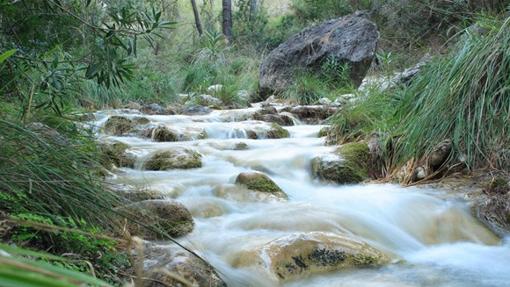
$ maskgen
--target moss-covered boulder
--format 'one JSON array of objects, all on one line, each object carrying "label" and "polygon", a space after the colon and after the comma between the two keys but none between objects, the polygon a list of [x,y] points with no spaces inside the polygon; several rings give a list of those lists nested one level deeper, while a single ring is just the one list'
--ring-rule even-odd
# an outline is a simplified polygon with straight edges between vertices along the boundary
[{"label": "moss-covered boulder", "polygon": [[154,128],[152,131],[152,139],[157,142],[173,142],[178,141],[178,135],[173,131],[172,131],[166,127],[162,126],[161,126]]},{"label": "moss-covered boulder", "polygon": [[132,236],[138,236],[148,240],[161,240],[166,238],[152,229],[146,228],[147,226],[158,229],[173,237],[178,237],[189,233],[193,230],[194,222],[190,212],[181,204],[175,201],[163,200],[147,200],[134,203],[118,208],[118,212],[125,217],[126,227]]},{"label": "moss-covered boulder", "polygon": [[311,164],[312,176],[321,180],[341,184],[358,183],[368,178],[368,164],[370,161],[370,155],[368,145],[363,142],[358,143],[349,143],[342,146],[337,150],[337,154],[333,154],[314,158]]},{"label": "moss-covered boulder", "polygon": [[100,150],[102,154],[102,160],[101,158],[102,165],[107,168],[111,168],[112,166],[119,167],[128,167],[133,168],[136,160],[135,155],[131,155],[126,152],[129,147],[127,144],[120,142],[114,142],[112,143],[105,143],[100,145]]},{"label": "moss-covered boulder", "polygon": [[282,128],[279,124],[274,123],[271,125],[271,129],[267,132],[267,138],[272,139],[276,139],[287,138],[289,137],[289,133],[286,129]]},{"label": "moss-covered boulder", "polygon": [[321,232],[310,232],[308,233],[299,233],[286,236],[272,241],[262,246],[256,250],[249,251],[239,255],[237,260],[233,265],[237,267],[244,267],[254,263],[262,268],[276,279],[282,281],[304,278],[314,274],[329,272],[335,272],[357,268],[370,268],[382,266],[391,260],[388,256],[364,242],[355,238],[337,234]]},{"label": "moss-covered boulder", "polygon": [[132,130],[135,125],[135,123],[131,120],[121,116],[111,116],[106,122],[103,128],[103,131],[107,134],[118,136],[126,135],[127,134],[132,131]]},{"label": "moss-covered boulder", "polygon": [[[224,282],[214,268],[195,256],[184,250],[169,250],[159,246],[147,249],[147,264],[145,273],[146,277],[144,281],[143,287],[169,287],[167,286],[184,287],[190,286],[197,287],[227,287],[226,283]],[[153,262],[158,262],[155,264],[150,264]]]},{"label": "moss-covered boulder", "polygon": [[265,174],[258,172],[245,172],[239,174],[236,179],[235,183],[244,186],[250,190],[255,191],[266,193],[269,193],[277,197],[282,198],[288,198],[287,194],[272,180]]},{"label": "moss-covered boulder", "polygon": [[200,168],[202,165],[201,154],[197,152],[190,149],[182,148],[173,148],[175,149],[168,150],[158,151],[152,154],[149,158],[144,164],[144,168],[147,170],[158,170],[179,169],[183,169]]}]

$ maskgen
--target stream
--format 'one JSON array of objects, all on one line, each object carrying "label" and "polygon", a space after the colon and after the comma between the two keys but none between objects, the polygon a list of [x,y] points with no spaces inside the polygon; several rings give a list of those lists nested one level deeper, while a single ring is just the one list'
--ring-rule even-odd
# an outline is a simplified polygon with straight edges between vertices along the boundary
[{"label": "stream", "polygon": [[[333,152],[336,147],[325,145],[325,139],[317,137],[322,125],[308,125],[299,123],[285,128],[290,132],[290,137],[282,139],[248,139],[246,129],[254,130],[262,136],[270,127],[269,123],[249,120],[249,115],[257,111],[256,107],[237,110],[213,111],[206,115],[143,115],[134,110],[109,110],[96,113],[96,126],[101,127],[112,114],[128,117],[143,116],[156,125],[163,125],[189,135],[192,140],[175,142],[155,142],[148,138],[129,136],[118,137],[98,133],[99,141],[119,141],[130,145],[129,152],[138,157],[134,169],[121,167],[110,181],[117,184],[126,184],[158,191],[183,204],[189,209],[195,221],[194,231],[178,240],[196,251],[215,267],[229,286],[428,286],[510,286],[510,240],[500,240],[473,217],[461,196],[450,196],[444,190],[419,187],[404,188],[394,184],[372,184],[338,185],[319,182],[310,177],[310,160],[317,156]],[[310,232],[320,232],[355,236],[391,257],[391,262],[380,268],[354,269],[315,274],[294,280],[280,282],[277,277],[255,263],[250,251],[279,238]],[[145,171],[140,168],[148,155],[155,151],[175,147],[186,147],[202,153],[203,167],[194,169],[178,169],[163,171]],[[260,171],[268,174],[289,197],[287,201],[239,189],[234,183],[239,172]],[[240,143],[246,143],[247,149],[239,150],[235,148]],[[207,139],[197,139],[203,130],[208,134]]]}]

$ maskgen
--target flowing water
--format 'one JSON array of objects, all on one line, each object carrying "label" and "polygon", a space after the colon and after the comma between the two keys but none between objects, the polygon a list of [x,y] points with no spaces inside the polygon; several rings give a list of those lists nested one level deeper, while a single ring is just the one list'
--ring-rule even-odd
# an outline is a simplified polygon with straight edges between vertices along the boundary
[{"label": "flowing water", "polygon": [[[137,137],[115,137],[99,134],[100,139],[106,141],[116,140],[126,143],[131,147],[129,151],[138,157],[138,168],[150,152],[179,146],[193,149],[203,154],[203,168],[187,170],[149,171],[124,168],[113,178],[113,182],[145,187],[159,191],[183,204],[192,212],[196,225],[192,233],[180,239],[182,243],[194,249],[218,269],[229,286],[510,286],[510,243],[498,239],[471,216],[466,203],[457,198],[445,195],[445,191],[421,188],[405,188],[389,184],[334,185],[322,183],[312,179],[309,172],[310,160],[315,156],[332,152],[334,147],[324,146],[324,139],[317,136],[323,126],[298,124],[288,128],[291,138],[250,140],[246,138],[246,129],[252,129],[262,136],[270,124],[246,119],[258,108],[216,112],[200,116],[144,116],[154,124],[165,125],[193,137],[205,129],[208,139],[161,143]],[[304,279],[281,283],[273,276],[251,263],[255,261],[247,252],[263,244],[287,235],[313,231],[350,234],[391,255],[393,262],[385,267],[373,269],[361,269],[318,274]],[[266,172],[288,195],[289,201],[279,200],[237,188],[233,183],[239,173],[254,170]],[[141,116],[132,111],[104,111],[97,114],[97,125],[101,126],[110,115]],[[235,145],[242,142],[248,145],[247,150],[235,150]]]}]

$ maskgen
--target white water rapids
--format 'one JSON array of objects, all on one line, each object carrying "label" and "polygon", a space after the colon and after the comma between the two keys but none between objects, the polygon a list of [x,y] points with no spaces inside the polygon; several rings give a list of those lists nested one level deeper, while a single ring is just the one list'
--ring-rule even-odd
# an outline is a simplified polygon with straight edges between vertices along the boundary
[{"label": "white water rapids", "polygon": [[[161,192],[182,203],[191,211],[195,221],[195,230],[178,241],[195,250],[216,267],[229,286],[449,286],[510,286],[510,242],[501,241],[471,216],[466,203],[456,197],[446,196],[444,191],[421,188],[405,188],[389,184],[334,185],[322,183],[312,179],[310,175],[310,160],[315,156],[332,152],[336,147],[324,146],[324,139],[317,136],[323,126],[311,125],[297,125],[285,128],[290,132],[290,138],[247,140],[244,128],[254,129],[262,133],[270,126],[266,123],[246,120],[248,114],[256,110],[252,108],[243,110],[217,111],[201,116],[154,116],[142,115],[155,124],[165,125],[175,130],[192,133],[206,130],[208,139],[163,143],[135,137],[116,137],[99,134],[101,140],[117,140],[130,145],[129,151],[138,156],[139,167],[145,156],[154,151],[176,146],[190,148],[202,153],[203,167],[197,169],[158,171],[122,168],[112,182],[141,186]],[[260,269],[249,264],[251,259],[246,252],[258,246],[286,235],[315,231],[356,235],[374,247],[392,255],[393,262],[381,268],[352,270],[318,274],[304,279],[281,283]],[[262,198],[253,193],[237,192],[233,181],[239,173],[254,170],[265,172],[289,195],[288,202]],[[123,111],[104,111],[96,114],[98,126],[102,125],[109,115],[142,116],[135,113]],[[247,150],[233,150],[240,141],[249,145]]]}]

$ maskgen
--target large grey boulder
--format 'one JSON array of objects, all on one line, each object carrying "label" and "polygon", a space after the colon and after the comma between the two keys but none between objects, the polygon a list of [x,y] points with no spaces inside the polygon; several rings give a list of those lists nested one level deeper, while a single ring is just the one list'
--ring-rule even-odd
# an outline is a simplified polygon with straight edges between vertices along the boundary
[{"label": "large grey boulder", "polygon": [[326,59],[333,58],[340,62],[350,64],[350,77],[354,85],[359,86],[371,65],[376,49],[379,36],[376,24],[365,18],[363,13],[357,12],[351,15],[336,19],[327,21],[321,24],[304,30],[288,39],[268,55],[261,65],[260,70],[260,80],[259,85],[261,98],[265,99],[273,93],[282,93],[292,82],[296,69],[305,69],[311,71],[318,71]]}]

